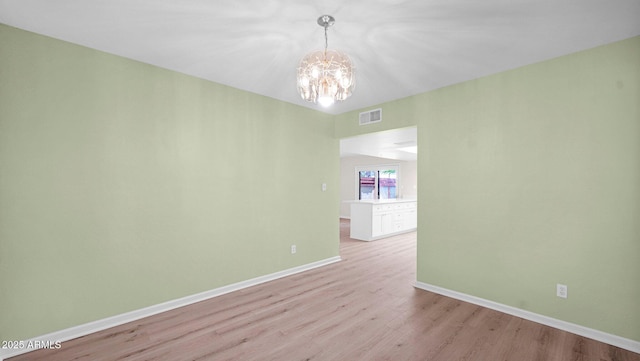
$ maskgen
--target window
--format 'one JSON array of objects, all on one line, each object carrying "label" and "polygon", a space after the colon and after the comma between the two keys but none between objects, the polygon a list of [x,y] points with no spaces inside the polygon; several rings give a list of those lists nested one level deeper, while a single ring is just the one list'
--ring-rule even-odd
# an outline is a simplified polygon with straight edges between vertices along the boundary
[{"label": "window", "polygon": [[373,166],[357,167],[356,170],[357,195],[359,200],[390,199],[397,199],[398,166],[393,165],[391,166]]},{"label": "window", "polygon": [[392,169],[388,169],[386,170],[378,171],[378,193],[379,199],[396,199],[396,188],[397,174],[396,170]]},{"label": "window", "polygon": [[359,199],[375,199],[374,195],[376,192],[376,178],[377,172],[373,171],[359,171]]}]

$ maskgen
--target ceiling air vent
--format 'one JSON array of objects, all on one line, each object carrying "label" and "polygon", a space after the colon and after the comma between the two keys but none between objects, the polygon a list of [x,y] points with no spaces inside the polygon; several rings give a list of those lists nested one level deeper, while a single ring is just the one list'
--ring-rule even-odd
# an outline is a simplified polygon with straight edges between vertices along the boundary
[{"label": "ceiling air vent", "polygon": [[360,113],[359,116],[359,125],[364,125],[374,123],[381,122],[381,115],[382,111],[380,107],[379,109],[375,109],[370,111]]}]

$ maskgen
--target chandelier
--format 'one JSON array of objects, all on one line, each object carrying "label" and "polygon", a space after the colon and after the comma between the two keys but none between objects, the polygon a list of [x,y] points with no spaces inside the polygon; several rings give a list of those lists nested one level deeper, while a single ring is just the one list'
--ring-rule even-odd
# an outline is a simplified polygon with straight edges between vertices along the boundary
[{"label": "chandelier", "polygon": [[325,46],[324,51],[315,51],[308,54],[301,60],[297,72],[297,85],[298,91],[303,99],[310,102],[319,103],[325,107],[330,105],[337,101],[342,101],[351,96],[355,83],[354,69],[350,59],[347,55],[339,51],[327,49],[328,45],[327,28],[333,25],[336,19],[329,15],[323,15],[318,18],[317,23],[324,28],[325,38]]}]

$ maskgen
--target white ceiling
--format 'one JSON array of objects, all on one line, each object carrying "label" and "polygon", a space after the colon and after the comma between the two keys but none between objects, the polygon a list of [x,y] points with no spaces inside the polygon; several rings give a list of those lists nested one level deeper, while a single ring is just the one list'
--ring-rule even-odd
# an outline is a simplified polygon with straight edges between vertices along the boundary
[{"label": "white ceiling", "polygon": [[[277,0],[0,0],[0,22],[13,26],[195,76],[285,101],[336,114],[377,104],[634,36],[640,35],[640,0],[329,0],[323,1]],[[344,102],[327,109],[300,100],[295,87],[295,70],[299,61],[306,53],[324,47],[324,32],[315,20],[324,13],[336,17],[336,24],[329,29],[329,47],[348,52],[357,67],[357,83],[354,95]]]}]

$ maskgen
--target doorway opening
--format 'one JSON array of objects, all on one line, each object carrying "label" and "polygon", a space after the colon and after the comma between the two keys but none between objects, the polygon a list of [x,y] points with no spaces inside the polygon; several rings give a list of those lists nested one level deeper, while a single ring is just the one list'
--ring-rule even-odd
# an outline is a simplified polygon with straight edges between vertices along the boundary
[{"label": "doorway opening", "polygon": [[[340,221],[341,239],[344,240],[345,228],[360,227],[356,233],[351,228],[349,238],[363,240],[376,240],[406,232],[416,231],[417,221],[412,218],[417,218],[417,127],[408,127],[361,135],[340,140]],[[364,224],[366,236],[362,236],[363,232],[357,220],[360,216],[352,218],[352,209],[362,209],[363,205],[368,203],[375,205],[384,203],[387,208],[383,210],[377,206],[372,211],[371,219]]]}]

